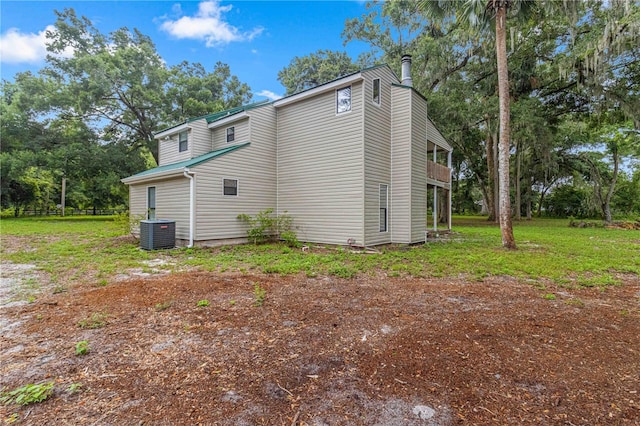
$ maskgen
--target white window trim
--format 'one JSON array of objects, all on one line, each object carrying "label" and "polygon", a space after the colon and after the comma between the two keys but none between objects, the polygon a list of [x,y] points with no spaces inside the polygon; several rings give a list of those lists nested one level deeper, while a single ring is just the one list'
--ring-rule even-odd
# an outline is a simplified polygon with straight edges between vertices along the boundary
[{"label": "white window trim", "polygon": [[[235,124],[234,126],[230,126],[226,128],[225,129],[225,143],[229,144],[232,143],[236,143],[236,137]],[[233,140],[229,141],[228,138],[229,135],[228,134],[229,129],[233,129]]]},{"label": "white window trim", "polygon": [[[378,211],[379,225],[378,227],[379,233],[389,233],[389,203],[389,185],[385,183],[380,183],[379,186],[378,201],[379,199],[379,207]],[[386,202],[384,208],[386,209],[385,214],[385,230],[383,231],[380,230],[380,211],[383,207],[380,201],[380,195],[382,186],[386,186]]]},{"label": "white window trim", "polygon": [[[188,130],[184,130],[180,132],[179,132],[177,136],[178,142],[178,149],[179,153],[188,152],[189,150],[189,134]],[[186,138],[186,149],[182,150],[180,148],[181,141],[180,140],[180,135],[184,133],[186,133],[187,137]]]},{"label": "white window trim", "polygon": [[[221,180],[222,188],[222,193],[223,197],[239,197],[240,193],[240,188],[239,179],[235,177],[222,177],[222,182]],[[227,180],[235,180],[236,182],[236,195],[231,195],[225,194],[224,190],[225,188],[224,181]]]},{"label": "white window trim", "polygon": [[[334,101],[335,111],[336,116],[339,116],[350,113],[353,111],[353,86],[351,85],[347,85],[349,86],[344,86],[339,88],[335,90],[335,97]],[[350,100],[349,109],[348,111],[338,112],[338,92],[347,88],[351,89],[350,90]]]},{"label": "white window trim", "polygon": [[[146,209],[145,213],[146,220],[153,220],[157,219],[155,214],[157,210],[157,186],[153,185],[151,185],[146,187]],[[153,210],[154,212],[154,218],[152,219],[149,218],[149,213],[151,209],[150,205],[149,204],[149,192],[150,188],[154,188],[154,199],[155,197]]]},{"label": "white window trim", "polygon": [[[381,106],[382,96],[382,88],[381,79],[379,78],[374,78],[372,84],[372,95],[371,100],[373,104],[379,107]],[[378,81],[378,102],[376,102],[373,96],[374,92],[375,84],[376,81]]]}]

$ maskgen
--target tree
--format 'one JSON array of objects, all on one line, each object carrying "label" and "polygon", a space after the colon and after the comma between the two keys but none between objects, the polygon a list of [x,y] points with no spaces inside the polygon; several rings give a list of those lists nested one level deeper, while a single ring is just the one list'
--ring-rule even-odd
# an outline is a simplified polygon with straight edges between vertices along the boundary
[{"label": "tree", "polygon": [[432,16],[442,16],[453,13],[458,20],[470,23],[472,27],[485,28],[491,20],[495,23],[495,43],[497,67],[499,107],[499,128],[498,159],[499,193],[499,218],[503,247],[510,249],[516,249],[512,226],[510,194],[510,171],[509,167],[510,153],[510,103],[507,52],[507,12],[510,8],[512,12],[517,13],[521,7],[527,6],[529,2],[522,0],[518,1],[508,0],[468,0],[445,2],[433,2],[425,0],[421,2],[421,8]]},{"label": "tree", "polygon": [[[55,24],[56,31],[48,32],[48,66],[41,73],[44,81],[50,86],[57,84],[51,95],[48,106],[59,110],[62,117],[76,118],[98,125],[106,123],[101,136],[104,140],[125,142],[133,149],[148,148],[157,158],[157,147],[152,134],[161,128],[189,118],[240,105],[251,100],[250,88],[231,75],[228,65],[217,62],[213,72],[207,72],[202,65],[185,62],[170,68],[166,67],[150,38],[136,29],[121,28],[108,35],[101,34],[86,17],[78,18],[73,9],[66,9],[62,12],[56,11],[58,18]],[[74,56],[66,57],[60,54],[71,49]]]},{"label": "tree", "polygon": [[593,142],[599,150],[581,153],[581,157],[587,164],[587,173],[594,185],[594,194],[603,218],[606,223],[612,223],[611,202],[615,190],[622,161],[625,156],[633,154],[640,155],[640,134],[628,128],[622,128],[616,125],[606,125],[598,130]]},{"label": "tree", "polygon": [[278,80],[286,89],[286,95],[290,95],[319,85],[351,73],[358,71],[361,67],[352,61],[346,52],[333,51],[329,50],[320,50],[305,56],[300,57],[296,56],[290,61],[289,65],[278,72]]},{"label": "tree", "polygon": [[207,72],[201,64],[184,61],[170,68],[163,105],[163,121],[167,124],[177,123],[188,119],[231,108],[248,103],[252,96],[248,85],[240,82],[236,76],[231,75],[229,66],[220,62],[215,63],[213,72]]}]

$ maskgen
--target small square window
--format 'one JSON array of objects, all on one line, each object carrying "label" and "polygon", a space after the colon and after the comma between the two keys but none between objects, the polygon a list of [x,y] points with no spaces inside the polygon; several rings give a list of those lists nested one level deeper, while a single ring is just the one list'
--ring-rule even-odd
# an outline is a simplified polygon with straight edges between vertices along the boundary
[{"label": "small square window", "polygon": [[337,109],[336,111],[338,114],[346,112],[351,111],[351,86],[340,89],[337,90]]},{"label": "small square window", "polygon": [[226,142],[229,143],[234,141],[235,139],[235,127],[230,127],[226,129]]},{"label": "small square window", "polygon": [[373,82],[373,95],[372,99],[374,103],[380,105],[381,100],[380,97],[380,79],[374,79]]},{"label": "small square window", "polygon": [[188,131],[184,131],[179,133],[179,152],[183,152],[188,150]]},{"label": "small square window", "polygon": [[238,180],[236,179],[223,179],[223,194],[226,196],[237,196],[238,194]]}]

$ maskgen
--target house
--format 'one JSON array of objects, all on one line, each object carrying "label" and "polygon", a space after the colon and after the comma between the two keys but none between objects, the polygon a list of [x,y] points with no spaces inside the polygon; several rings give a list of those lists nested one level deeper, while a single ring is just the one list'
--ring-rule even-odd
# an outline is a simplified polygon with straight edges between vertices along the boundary
[{"label": "house", "polygon": [[[401,81],[386,64],[372,67],[273,102],[266,101],[195,118],[155,134],[159,144],[159,166],[122,180],[130,189],[130,211],[132,216],[176,220],[176,239],[187,245],[215,245],[246,241],[247,225],[236,218],[243,212],[252,215],[269,208],[291,215],[299,240],[307,242],[364,246],[392,243],[425,242],[429,209],[433,220],[432,228],[437,229],[438,210],[444,209],[450,222],[451,158],[452,149],[427,115],[427,101],[412,86],[409,55],[403,58]],[[439,191],[445,191],[446,197],[439,197]]]}]

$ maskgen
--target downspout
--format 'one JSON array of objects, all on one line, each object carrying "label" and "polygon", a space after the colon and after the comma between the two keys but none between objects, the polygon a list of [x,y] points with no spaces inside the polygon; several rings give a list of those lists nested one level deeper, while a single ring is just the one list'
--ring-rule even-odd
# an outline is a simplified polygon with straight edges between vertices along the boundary
[{"label": "downspout", "polygon": [[195,184],[194,177],[194,173],[190,172],[188,168],[185,167],[184,172],[184,176],[190,180],[189,210],[189,243],[187,249],[193,247],[194,239],[194,226],[195,208],[194,204],[195,196],[194,186]]}]

